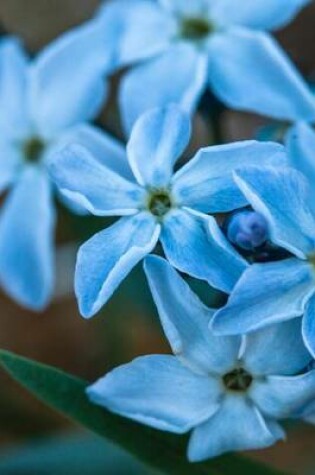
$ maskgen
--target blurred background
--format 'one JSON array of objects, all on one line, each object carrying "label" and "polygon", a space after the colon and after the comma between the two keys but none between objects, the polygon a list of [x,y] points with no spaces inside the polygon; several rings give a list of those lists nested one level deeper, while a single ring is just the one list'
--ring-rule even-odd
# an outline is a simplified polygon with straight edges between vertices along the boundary
[{"label": "blurred background", "polygon": [[[155,310],[140,266],[134,270],[119,289],[106,307],[96,318],[86,321],[80,317],[72,291],[73,268],[77,246],[105,224],[100,219],[72,216],[60,206],[57,236],[58,249],[57,258],[57,287],[54,301],[44,314],[35,314],[21,309],[0,292],[0,347],[64,369],[90,381],[94,380],[113,367],[141,354],[169,352],[168,346],[162,335]],[[0,381],[0,475],[41,475],[86,474],[137,475],[153,473],[119,450],[93,435],[87,433],[45,407],[1,372]],[[34,54],[65,30],[82,22],[92,16],[99,4],[99,0],[0,0],[0,30],[2,34],[16,34],[23,38],[30,53]],[[271,449],[250,455],[294,474],[305,475],[315,474],[315,428],[303,424],[289,428],[290,434],[288,443],[281,443]],[[314,1],[289,27],[277,34],[278,39],[305,76],[311,81],[315,79],[315,6]],[[258,127],[267,123],[266,119],[248,114],[224,111],[221,116],[221,141],[228,141],[253,137]],[[122,139],[116,100],[116,94],[119,77],[112,79],[112,89],[109,101],[97,122],[116,136]],[[197,147],[211,143],[212,133],[209,126],[200,113],[195,120],[194,134],[189,153],[193,152]],[[207,303],[217,306],[219,298],[202,285],[199,289]]]}]

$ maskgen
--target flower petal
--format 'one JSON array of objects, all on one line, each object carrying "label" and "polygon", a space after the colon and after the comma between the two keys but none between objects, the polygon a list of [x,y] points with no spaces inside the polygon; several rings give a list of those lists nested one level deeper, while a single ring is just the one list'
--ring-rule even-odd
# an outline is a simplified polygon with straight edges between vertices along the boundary
[{"label": "flower petal", "polygon": [[249,165],[261,164],[268,165],[283,166],[287,161],[284,147],[279,144],[268,142],[263,143],[255,141],[245,141],[224,145],[214,146],[200,149],[192,160],[178,171],[173,179],[173,190],[181,204],[206,213],[226,212],[246,205],[247,202],[235,183],[232,172],[237,168],[243,167]]},{"label": "flower petal", "polygon": [[309,181],[311,185],[310,189],[311,197],[306,203],[310,206],[315,213],[315,192],[313,184],[315,181],[315,157],[314,153],[315,147],[315,134],[312,128],[307,123],[300,122],[289,129],[286,138],[286,142],[287,150],[291,165],[299,171],[303,173]]},{"label": "flower petal", "polygon": [[212,327],[215,333],[225,335],[241,334],[249,331],[253,331],[271,324],[302,316],[306,303],[315,290],[311,267],[306,263],[294,258],[283,261],[263,264],[255,264],[248,268],[236,285],[225,307],[216,313],[212,322]]},{"label": "flower petal", "polygon": [[294,415],[298,411],[314,400],[315,390],[315,370],[313,370],[301,375],[288,377],[284,376],[268,376],[265,381],[255,381],[250,392],[250,396],[259,407],[262,412],[267,415],[276,418],[287,418]]},{"label": "flower petal", "polygon": [[75,281],[75,289],[81,314],[86,318],[92,317],[107,301],[122,281],[137,263],[153,250],[159,237],[160,227],[148,213],[140,213],[132,217],[123,218],[108,228],[96,234],[80,247],[77,259]]},{"label": "flower petal", "polygon": [[126,153],[125,146],[113,137],[95,126],[88,124],[81,124],[72,128],[71,128],[59,136],[57,141],[52,143],[49,152],[48,162],[58,153],[67,146],[74,144],[78,144],[88,149],[95,159],[101,164],[117,173],[123,177],[129,179],[130,181],[134,181],[134,177],[129,165]]},{"label": "flower petal", "polygon": [[40,133],[48,138],[54,137],[66,128],[89,120],[96,117],[104,101],[107,87],[103,76],[108,68],[109,59],[106,53],[106,36],[103,25],[94,19],[67,32],[47,46],[39,55],[33,64],[31,72],[31,105],[35,122]]},{"label": "flower petal", "polygon": [[264,216],[269,225],[270,238],[272,242],[288,250],[302,259],[307,255],[313,253],[315,249],[315,237],[314,233],[315,225],[315,216],[308,207],[308,184],[305,178],[294,169],[278,169],[270,167],[250,167],[234,172],[235,180],[246,198],[255,210]]},{"label": "flower petal", "polygon": [[176,103],[185,111],[189,113],[193,111],[206,84],[207,68],[207,56],[198,51],[194,46],[183,42],[176,42],[168,51],[149,62],[137,66],[127,73],[122,81],[119,98],[123,122],[125,130],[129,132],[135,122],[141,114],[152,108],[168,106],[171,103]]},{"label": "flower petal", "polygon": [[196,462],[205,460],[209,458],[216,457],[227,452],[264,448],[272,445],[278,440],[283,437],[283,433],[275,435],[274,431],[271,431],[266,422],[256,407],[251,404],[246,398],[235,396],[226,396],[219,410],[207,421],[195,429],[191,436],[188,449],[188,457],[191,462]]},{"label": "flower petal", "polygon": [[4,137],[0,137],[0,194],[10,185],[14,182],[18,175],[23,162],[23,157],[21,149],[15,143],[10,140],[4,140]]},{"label": "flower petal", "polygon": [[168,10],[172,13],[183,16],[192,16],[203,15],[208,13],[212,0],[195,0],[192,2],[187,2],[187,0],[157,0],[164,8]]},{"label": "flower petal", "polygon": [[226,372],[234,366],[238,356],[241,342],[240,338],[234,337],[215,337],[209,330],[208,326],[215,310],[206,307],[188,285],[170,265],[166,260],[155,256],[148,256],[145,261],[145,270],[153,297],[158,310],[162,325],[173,351],[183,362],[194,370],[205,374]]},{"label": "flower petal", "polygon": [[29,166],[24,171],[5,202],[0,219],[0,281],[6,292],[23,306],[35,310],[41,310],[47,305],[53,289],[54,273],[54,235],[55,217],[52,199],[51,185],[45,172],[40,168]]},{"label": "flower petal", "polygon": [[137,180],[141,185],[148,185],[156,187],[169,185],[170,180],[173,173],[173,166],[177,159],[181,156],[188,144],[190,137],[191,130],[189,117],[177,107],[172,105],[167,107],[151,110],[140,117],[133,128],[127,148],[127,153],[130,165]]},{"label": "flower petal", "polygon": [[210,43],[209,78],[210,84],[214,91],[222,101],[232,108],[255,112],[281,120],[294,121],[298,120],[315,121],[315,103],[313,95],[297,70],[274,40],[267,34],[260,32],[254,32],[237,29],[215,35]]},{"label": "flower petal", "polygon": [[73,202],[86,209],[93,214],[102,216],[127,215],[136,213],[143,198],[144,191],[136,184],[125,179],[99,162],[89,151],[80,145],[72,144],[56,154],[56,158],[50,162],[50,169],[51,175],[62,193]]},{"label": "flower petal", "polygon": [[27,134],[30,128],[30,116],[29,116],[27,91],[28,83],[29,61],[23,48],[19,40],[14,37],[7,37],[0,40],[0,60],[1,64],[0,77],[0,108],[1,112],[0,121],[0,126],[2,133],[10,137],[21,139]]},{"label": "flower petal", "polygon": [[233,0],[219,0],[214,3],[211,11],[213,19],[218,21],[222,24],[227,25],[240,25],[255,29],[270,30],[281,28],[294,19],[301,9],[311,2],[308,0],[286,0],[285,5],[281,2],[272,0],[243,0],[237,3]]},{"label": "flower petal", "polygon": [[302,331],[304,342],[314,359],[315,357],[315,296],[312,296],[307,305],[305,310],[304,317],[302,323]]},{"label": "flower petal", "polygon": [[211,285],[226,292],[230,292],[242,273],[248,265],[227,241],[213,217],[195,213],[191,210],[177,210],[169,213],[164,220],[164,225],[162,229],[161,240],[165,254],[170,263],[179,270],[199,279],[205,280]]},{"label": "flower petal", "polygon": [[87,394],[91,401],[121,415],[158,429],[179,433],[186,432],[212,415],[217,410],[220,391],[219,384],[214,378],[198,376],[184,367],[175,357],[166,355],[154,355],[137,358],[130,363],[117,368],[99,380],[87,389]]},{"label": "flower petal", "polygon": [[114,32],[112,37],[109,42],[109,46],[114,49],[114,55],[117,68],[142,60],[150,58],[166,50],[170,43],[176,30],[176,24],[174,19],[155,2],[146,0],[120,0],[103,5],[99,13],[99,17],[103,25],[104,30],[110,26]]},{"label": "flower petal", "polygon": [[312,359],[303,342],[301,331],[301,318],[296,318],[286,322],[273,325],[250,334],[246,338],[245,352],[242,358],[245,362],[246,368],[255,375],[277,374],[286,375],[290,375],[295,374],[305,369]]}]

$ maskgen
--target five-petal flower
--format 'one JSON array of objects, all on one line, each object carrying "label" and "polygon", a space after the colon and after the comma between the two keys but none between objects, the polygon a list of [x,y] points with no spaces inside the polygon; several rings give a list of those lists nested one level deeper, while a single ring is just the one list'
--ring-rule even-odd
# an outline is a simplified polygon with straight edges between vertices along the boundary
[{"label": "five-petal flower", "polygon": [[190,137],[190,120],[176,105],[147,112],[136,123],[127,146],[126,170],[115,173],[106,167],[106,150],[101,164],[87,149],[70,143],[51,164],[52,175],[61,192],[66,196],[95,215],[104,216],[124,216],[112,226],[97,234],[84,244],[79,251],[76,270],[75,287],[81,313],[86,317],[94,315],[108,299],[127,274],[144,256],[152,251],[160,238],[167,259],[179,270],[206,281],[222,291],[230,292],[238,279],[247,266],[247,262],[238,254],[222,233],[214,217],[206,214],[230,211],[246,204],[246,200],[234,182],[232,175],[233,170],[246,164],[282,164],[286,162],[284,148],[278,144],[249,141],[201,149],[191,161],[173,175],[173,166],[186,147]]},{"label": "five-petal flower", "polygon": [[246,337],[216,337],[209,331],[208,324],[213,315],[214,311],[204,306],[187,284],[163,258],[151,256],[145,260],[145,268],[153,296],[158,309],[163,328],[175,355],[157,355],[141,357],[114,370],[90,386],[87,391],[90,400],[114,412],[158,429],[179,433],[192,432],[189,443],[188,456],[191,461],[200,461],[229,451],[244,450],[267,447],[284,437],[284,432],[277,421],[294,415],[303,406],[314,398],[315,388],[315,371],[304,371],[311,359],[303,344],[300,334],[300,321],[296,320],[273,326]]},{"label": "five-petal flower", "polygon": [[92,22],[66,33],[47,47],[33,60],[29,59],[16,38],[3,38],[0,43],[0,106],[1,110],[0,125],[0,192],[10,189],[0,217],[0,282],[9,295],[28,308],[39,310],[46,306],[52,294],[54,278],[54,257],[53,250],[55,214],[52,198],[53,187],[47,172],[47,162],[66,139],[93,144],[101,140],[97,131],[84,123],[95,117],[104,101],[106,86],[103,76],[105,72],[106,53],[100,62],[98,51],[91,55],[83,54],[101,33]]},{"label": "five-petal flower", "polygon": [[315,102],[312,94],[298,72],[268,32],[286,25],[310,0],[287,0],[285,8],[281,2],[260,0],[242,0],[241,4],[232,0],[197,0],[191,1],[153,0],[118,0],[105,5],[98,16],[105,26],[109,24],[116,25],[111,42],[117,66],[136,64],[124,77],[120,92],[120,104],[126,130],[130,130],[136,119],[146,110],[173,102],[178,103],[190,113],[194,110],[202,93],[207,86],[227,105],[237,109],[248,110],[280,119],[299,120],[315,120]]}]

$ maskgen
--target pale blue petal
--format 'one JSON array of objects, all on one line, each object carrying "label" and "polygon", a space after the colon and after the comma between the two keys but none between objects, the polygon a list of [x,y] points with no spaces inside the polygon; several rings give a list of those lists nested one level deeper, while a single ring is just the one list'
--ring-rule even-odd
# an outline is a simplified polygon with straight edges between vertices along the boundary
[{"label": "pale blue petal", "polygon": [[196,156],[177,172],[173,179],[173,190],[179,202],[184,205],[206,213],[227,212],[246,205],[247,201],[235,183],[232,173],[236,168],[243,167],[247,165],[268,165],[281,166],[285,165],[287,160],[284,147],[279,144],[268,142],[263,143],[254,141],[245,141],[224,145],[214,146],[201,149],[197,152]]},{"label": "pale blue petal", "polygon": [[234,0],[217,0],[213,2],[213,7],[211,11],[213,19],[224,25],[241,25],[251,28],[264,30],[266,29],[271,30],[281,28],[294,19],[301,9],[311,2],[308,0],[285,0],[285,2],[272,0],[244,0],[237,2]]},{"label": "pale blue petal", "polygon": [[136,264],[152,251],[156,244],[159,237],[160,229],[151,215],[147,213],[140,213],[132,217],[123,218],[108,228],[96,234],[89,240],[81,246],[78,253],[75,278],[75,289],[81,314],[86,318],[91,317],[100,310],[123,280]]},{"label": "pale blue petal", "polygon": [[308,303],[306,307],[304,316],[302,324],[302,332],[305,344],[312,355],[315,359],[315,296],[312,296]]},{"label": "pale blue petal", "polygon": [[269,167],[248,167],[240,170],[234,173],[235,180],[246,198],[255,210],[264,216],[269,225],[270,240],[274,243],[286,249],[301,258],[315,251],[315,217],[308,206],[309,191],[307,182],[303,175],[292,169],[288,168],[284,169]]},{"label": "pale blue petal", "polygon": [[170,265],[166,260],[155,256],[148,256],[145,261],[145,270],[153,297],[158,310],[162,325],[173,351],[183,362],[194,370],[204,374],[215,373],[224,374],[235,366],[239,352],[241,341],[239,337],[215,337],[209,330],[208,326],[215,310],[206,307],[188,285]]},{"label": "pale blue petal", "polygon": [[230,292],[241,275],[246,268],[247,264],[228,242],[224,236],[214,218],[210,216],[194,213],[190,210],[176,210],[168,214],[164,220],[164,225],[162,229],[161,240],[165,254],[170,263],[179,270],[199,279],[205,280],[214,287],[226,292]]},{"label": "pale blue petal", "polygon": [[296,318],[284,323],[272,325],[251,334],[246,337],[246,341],[245,352],[242,358],[244,360],[246,368],[252,373],[256,375],[276,374],[287,375],[295,374],[303,370],[309,364],[312,359],[303,342],[301,331],[301,318]]},{"label": "pale blue petal", "polygon": [[260,408],[263,413],[274,418],[288,418],[314,400],[315,390],[315,369],[304,374],[295,376],[269,376],[264,380],[256,380],[250,391],[250,396],[253,400]]},{"label": "pale blue petal", "polygon": [[305,123],[300,122],[289,129],[286,138],[286,143],[289,160],[291,165],[305,175],[311,184],[310,189],[311,196],[307,203],[315,211],[315,156],[314,152],[315,148],[315,134],[311,126]]},{"label": "pale blue petal", "polygon": [[155,2],[151,0],[118,0],[104,5],[99,14],[104,29],[111,27],[113,31],[112,37],[108,46],[114,49],[114,55],[116,62],[116,67],[121,67],[142,60],[150,58],[166,50],[170,44],[176,31],[176,21]]},{"label": "pale blue petal", "polygon": [[23,156],[22,151],[16,143],[10,140],[3,140],[4,137],[0,137],[0,194],[17,179],[21,167],[23,163]]},{"label": "pale blue petal", "polygon": [[24,170],[14,188],[7,198],[0,216],[0,282],[7,293],[25,307],[35,310],[41,310],[47,305],[53,289],[54,273],[54,236],[55,216],[52,198],[51,185],[46,174],[42,169],[30,166]]},{"label": "pale blue petal", "polygon": [[138,358],[128,364],[118,367],[89,387],[87,393],[90,400],[120,415],[130,418],[158,429],[179,433],[183,433],[206,420],[217,410],[220,392],[220,383],[213,378],[196,375],[182,365],[175,357],[166,355],[153,355]]},{"label": "pale blue petal", "polygon": [[270,36],[261,32],[253,32],[239,29],[213,36],[210,44],[209,77],[210,85],[221,100],[230,107],[237,109],[254,112],[281,120],[294,121],[298,120],[315,121],[315,103],[313,95],[301,76],[294,66],[288,59],[284,52]]},{"label": "pale blue petal", "polygon": [[137,212],[143,200],[144,191],[138,185],[127,180],[105,166],[101,163],[86,149],[80,145],[72,144],[60,151],[50,163],[50,172],[60,191],[67,198],[87,210],[93,214],[101,216],[116,216],[133,214]]},{"label": "pale blue petal", "polygon": [[0,108],[1,112],[0,119],[0,125],[2,132],[7,136],[14,138],[20,139],[28,134],[30,127],[30,120],[28,106],[28,97],[27,93],[29,68],[29,61],[23,48],[20,41],[14,37],[8,37],[0,39],[0,61],[1,65],[0,72]]},{"label": "pale blue petal", "polygon": [[197,50],[194,46],[187,43],[180,42],[176,42],[168,51],[151,61],[137,66],[125,75],[122,81],[119,97],[120,107],[125,130],[129,132],[135,122],[141,114],[150,109],[158,107],[163,107],[171,103],[177,103],[184,110],[189,113],[193,112],[206,84],[207,70],[207,56]]},{"label": "pale blue petal", "polygon": [[212,0],[195,0],[191,1],[183,0],[157,0],[163,7],[171,12],[171,13],[185,17],[193,16],[194,17],[202,15],[208,14]]},{"label": "pale blue petal", "polygon": [[170,105],[169,106],[152,110],[146,113],[140,117],[133,128],[127,148],[127,153],[130,165],[137,180],[141,185],[147,185],[155,187],[161,187],[169,185],[173,172],[173,167],[177,159],[182,155],[188,144],[191,132],[189,117],[176,106]]},{"label": "pale blue petal", "polygon": [[207,421],[195,429],[192,434],[189,442],[188,453],[188,457],[191,462],[197,462],[219,456],[227,452],[264,448],[272,445],[278,440],[283,437],[283,433],[275,435],[275,431],[270,429],[258,409],[254,406],[245,398],[237,396],[226,396],[219,410]]},{"label": "pale blue petal", "polygon": [[46,137],[53,138],[66,128],[87,121],[96,117],[104,101],[107,88],[104,77],[109,62],[106,51],[106,39],[103,26],[96,21],[92,20],[67,32],[45,48],[33,62],[31,74],[31,103],[33,118],[40,133]]},{"label": "pale blue petal", "polygon": [[134,181],[134,176],[130,168],[126,153],[125,146],[120,142],[103,130],[89,124],[82,124],[72,128],[61,134],[56,141],[51,143],[49,148],[49,152],[47,160],[49,162],[50,157],[54,159],[54,155],[68,145],[75,144],[81,145],[87,149],[99,163],[104,165],[125,178]]},{"label": "pale blue petal", "polygon": [[212,324],[212,328],[216,333],[224,335],[240,334],[255,330],[271,324],[302,316],[307,302],[310,297],[315,291],[315,287],[311,267],[306,263],[295,258],[282,261],[262,264],[255,264],[248,268],[236,285],[230,297],[226,306],[215,314]]}]

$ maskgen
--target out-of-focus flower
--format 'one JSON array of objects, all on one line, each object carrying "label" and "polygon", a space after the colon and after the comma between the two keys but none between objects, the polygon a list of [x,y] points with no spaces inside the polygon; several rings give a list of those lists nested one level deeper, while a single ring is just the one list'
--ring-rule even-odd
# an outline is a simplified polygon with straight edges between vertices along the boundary
[{"label": "out-of-focus flower", "polygon": [[[33,60],[29,59],[17,39],[9,37],[1,40],[0,51],[0,192],[9,190],[0,215],[0,283],[7,293],[24,306],[38,311],[46,306],[52,294],[54,279],[54,254],[53,250],[55,215],[52,197],[53,188],[48,174],[46,165],[51,156],[65,140],[74,140],[85,143],[93,143],[98,140],[98,132],[84,123],[96,116],[105,98],[106,86],[103,77],[106,70],[106,54],[103,50],[102,62],[98,59],[100,51],[90,52],[91,45],[101,33],[92,22],[77,28],[67,33],[49,45]],[[108,68],[111,61],[108,57]]]},{"label": "out-of-focus flower", "polygon": [[127,148],[126,170],[116,173],[106,168],[106,149],[103,164],[87,149],[71,144],[52,162],[51,171],[56,184],[64,195],[92,213],[101,216],[124,216],[114,225],[95,235],[80,248],[77,261],[75,287],[82,316],[89,317],[94,315],[108,299],[123,279],[140,260],[154,249],[160,238],[167,259],[180,270],[193,276],[207,281],[216,288],[230,292],[248,263],[238,254],[222,233],[214,217],[206,214],[230,211],[246,204],[246,200],[234,182],[232,175],[233,170],[246,164],[285,164],[286,158],[283,147],[278,144],[249,141],[201,149],[189,163],[173,174],[173,166],[188,144],[190,136],[190,120],[176,105],[150,111],[140,118],[133,129]]},{"label": "out-of-focus flower", "polygon": [[202,93],[208,86],[224,103],[233,108],[252,111],[279,119],[300,120],[315,120],[315,102],[311,92],[294,66],[268,32],[285,26],[310,0],[287,0],[285,5],[273,0],[243,0],[239,2],[232,0],[161,0],[157,1],[145,0],[117,0],[103,6],[98,17],[105,25],[113,24],[113,35],[110,42],[118,66],[137,64],[124,76],[120,93],[120,102],[125,128],[129,131],[137,118],[146,110],[173,102],[177,102],[190,113],[194,110]]},{"label": "out-of-focus flower", "polygon": [[166,261],[158,257],[151,256],[146,259],[145,269],[165,333],[176,356],[164,355],[144,356],[114,370],[90,386],[86,391],[90,400],[118,414],[159,429],[177,433],[184,433],[192,430],[188,448],[188,456],[191,461],[199,461],[231,451],[265,448],[286,437],[277,420],[290,417],[315,397],[315,370],[303,371],[311,360],[300,335],[300,321],[296,320],[273,326],[246,337],[216,337],[208,330],[208,323],[214,311],[204,306],[185,282]]},{"label": "out-of-focus flower", "polygon": [[273,168],[258,169],[257,167],[251,167],[235,172],[235,179],[243,193],[255,211],[260,213],[268,223],[270,240],[280,248],[286,249],[291,255],[278,261],[255,264],[246,270],[236,285],[225,307],[217,312],[212,323],[214,331],[220,335],[241,334],[258,329],[271,324],[303,316],[302,332],[305,343],[311,353],[315,356],[315,277],[314,264],[315,242],[315,218],[308,205],[309,199],[308,184],[303,175],[292,169],[281,170]]}]

